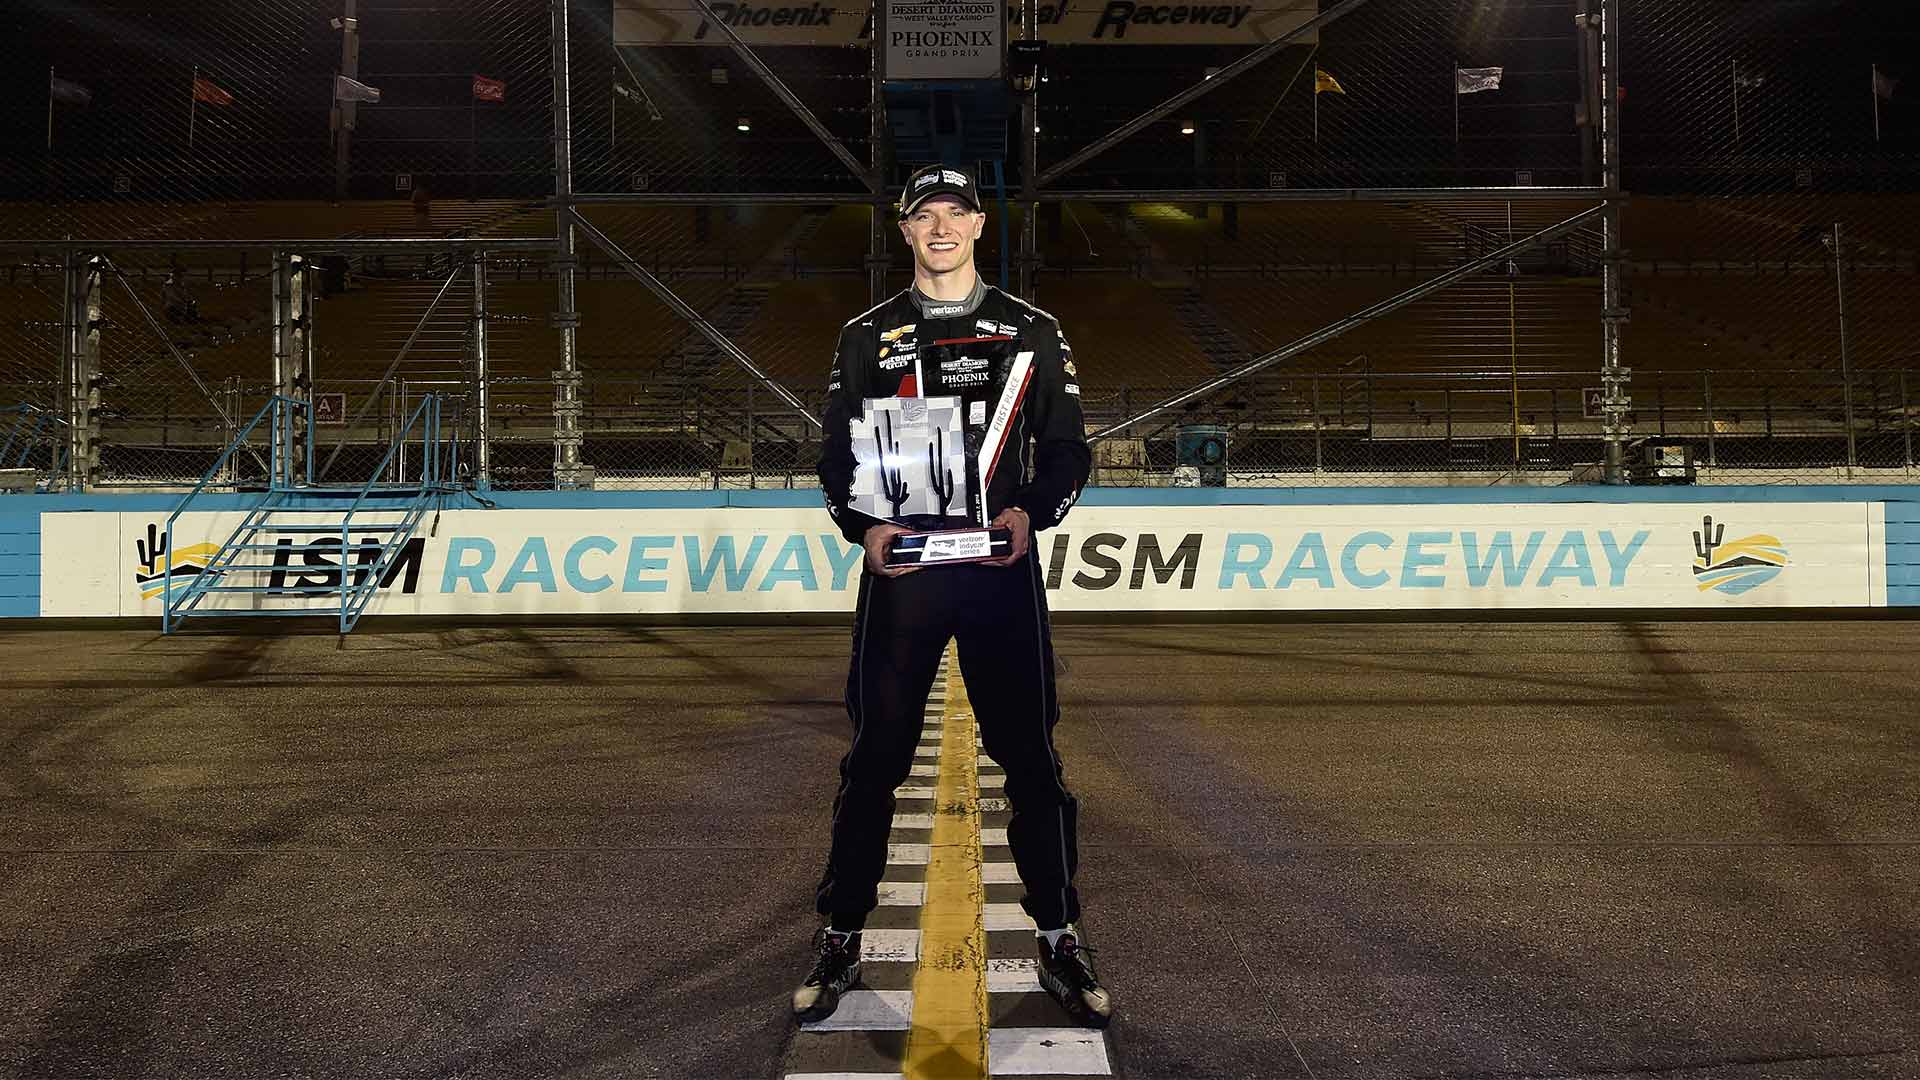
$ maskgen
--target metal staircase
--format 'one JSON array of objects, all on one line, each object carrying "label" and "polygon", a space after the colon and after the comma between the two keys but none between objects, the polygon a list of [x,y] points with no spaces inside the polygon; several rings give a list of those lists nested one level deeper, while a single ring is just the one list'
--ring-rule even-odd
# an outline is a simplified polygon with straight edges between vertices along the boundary
[{"label": "metal staircase", "polygon": [[[163,633],[173,633],[189,618],[260,616],[320,616],[337,619],[340,634],[351,632],[427,515],[453,490],[458,441],[442,436],[440,395],[423,397],[366,483],[358,486],[318,486],[312,483],[313,449],[307,402],[278,395],[267,403],[168,517],[160,549],[151,556],[165,565],[159,580],[163,602]],[[177,521],[222,473],[263,423],[268,425],[270,447],[268,487],[224,542],[209,554],[204,544],[183,553],[174,540]],[[406,470],[405,453],[410,444],[419,447],[414,480],[381,480]],[[299,565],[290,560],[297,551],[306,561]]]},{"label": "metal staircase", "polygon": [[13,416],[4,440],[0,440],[0,491],[47,491],[59,484],[66,470],[67,455],[66,420],[27,402],[0,409],[0,419]]}]

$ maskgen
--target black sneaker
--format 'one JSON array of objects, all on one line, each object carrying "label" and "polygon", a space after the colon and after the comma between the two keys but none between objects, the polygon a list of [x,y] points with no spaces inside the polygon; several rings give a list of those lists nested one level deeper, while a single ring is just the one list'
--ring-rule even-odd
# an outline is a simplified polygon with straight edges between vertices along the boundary
[{"label": "black sneaker", "polygon": [[802,1023],[824,1020],[836,1010],[843,993],[859,984],[860,970],[861,936],[857,932],[847,936],[836,936],[823,927],[815,936],[814,946],[818,953],[818,959],[806,980],[793,994],[792,1005],[795,1018]]},{"label": "black sneaker", "polygon": [[1084,1026],[1101,1029],[1108,1025],[1112,1016],[1110,996],[1098,980],[1091,962],[1092,949],[1079,943],[1075,934],[1071,932],[1061,935],[1057,948],[1050,947],[1045,937],[1037,938],[1039,956],[1038,975],[1043,988],[1062,1005],[1073,1019]]}]

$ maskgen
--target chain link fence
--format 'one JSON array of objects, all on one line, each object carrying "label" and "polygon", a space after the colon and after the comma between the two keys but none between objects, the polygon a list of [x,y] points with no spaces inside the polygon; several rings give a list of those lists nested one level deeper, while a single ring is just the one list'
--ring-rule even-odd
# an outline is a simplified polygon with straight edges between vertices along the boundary
[{"label": "chain link fence", "polygon": [[[1545,482],[1592,479],[1606,452],[1599,402],[1605,265],[1617,253],[1626,307],[1622,359],[1631,372],[1631,472],[1640,480],[1744,481],[1911,478],[1920,250],[1919,112],[1899,80],[1919,44],[1843,8],[1806,4],[1622,0],[1622,245],[1611,253],[1596,218],[1496,259],[1493,254],[1598,205],[1604,177],[1593,32],[1577,22],[1598,0],[1505,3],[1365,3],[1041,185],[1028,290],[1073,339],[1091,429],[1108,430],[1262,357],[1272,366],[1128,426],[1097,444],[1102,483],[1166,484],[1199,454],[1203,479],[1244,485]],[[42,484],[69,473],[71,398],[85,398],[93,485],[191,484],[275,387],[274,240],[302,239],[314,266],[312,393],[330,397],[316,436],[334,478],[362,476],[419,393],[454,395],[470,438],[466,469],[506,488],[564,485],[557,446],[575,438],[597,488],[809,485],[818,430],[605,249],[578,243],[577,409],[569,400],[558,279],[570,269],[547,248],[491,251],[478,322],[469,253],[492,242],[551,238],[555,91],[549,3],[516,0],[427,9],[366,0],[269,0],[241,17],[219,4],[100,4],[13,14],[15,66],[50,66],[47,101],[16,105],[0,176],[5,269],[0,299],[0,455]],[[569,28],[570,151],[585,220],[815,414],[840,323],[871,305],[867,176],[871,148],[869,54],[863,44],[761,46],[756,53],[846,152],[839,156],[717,34],[694,44],[633,46],[617,28],[643,5],[575,6]],[[1252,50],[1253,45],[1054,44],[1035,97],[1039,173]],[[1008,159],[977,162],[990,206],[977,262],[988,281],[1019,286],[1028,177],[1015,116]],[[887,221],[886,285],[903,288],[912,270]],[[1421,283],[1469,268],[1444,289],[1392,306]],[[344,71],[381,100],[339,101]],[[91,356],[88,385],[69,386],[73,353]],[[890,184],[918,163],[892,159]]]}]

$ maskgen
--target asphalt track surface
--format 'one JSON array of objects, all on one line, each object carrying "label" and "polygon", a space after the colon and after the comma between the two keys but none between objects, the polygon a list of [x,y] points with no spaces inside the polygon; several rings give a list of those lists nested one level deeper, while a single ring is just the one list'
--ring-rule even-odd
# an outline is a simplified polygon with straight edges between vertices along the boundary
[{"label": "asphalt track surface", "polygon": [[[1057,740],[1080,801],[1086,922],[1119,1005],[1111,1043],[1118,1075],[1130,1077],[1920,1077],[1920,621],[1084,626],[1058,628],[1065,716]],[[794,1032],[784,1002],[806,964],[835,767],[851,733],[839,699],[849,644],[844,629],[575,627],[162,638],[146,630],[0,631],[0,1075],[24,1077],[764,1077],[776,1074]]]}]

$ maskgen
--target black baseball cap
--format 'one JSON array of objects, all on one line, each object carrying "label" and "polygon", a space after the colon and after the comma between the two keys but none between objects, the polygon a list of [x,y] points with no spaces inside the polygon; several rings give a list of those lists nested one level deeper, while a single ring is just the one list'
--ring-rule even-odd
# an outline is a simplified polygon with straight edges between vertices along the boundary
[{"label": "black baseball cap", "polygon": [[968,171],[948,165],[936,164],[920,169],[909,178],[901,197],[899,216],[904,220],[929,199],[938,195],[956,196],[974,211],[980,211],[981,205],[975,181]]}]

